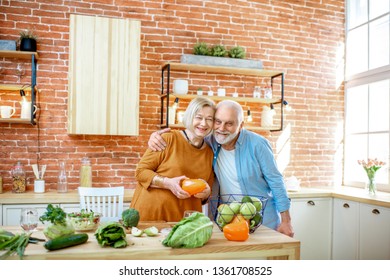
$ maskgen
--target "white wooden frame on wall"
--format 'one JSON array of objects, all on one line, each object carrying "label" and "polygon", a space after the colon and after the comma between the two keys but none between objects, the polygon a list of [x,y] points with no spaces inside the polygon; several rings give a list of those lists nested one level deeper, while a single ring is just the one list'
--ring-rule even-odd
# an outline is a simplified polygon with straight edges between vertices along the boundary
[{"label": "white wooden frame on wall", "polygon": [[69,61],[69,87],[68,110],[68,134],[123,135],[139,135],[139,93],[140,59],[140,21],[132,20],[79,15],[70,15]]}]

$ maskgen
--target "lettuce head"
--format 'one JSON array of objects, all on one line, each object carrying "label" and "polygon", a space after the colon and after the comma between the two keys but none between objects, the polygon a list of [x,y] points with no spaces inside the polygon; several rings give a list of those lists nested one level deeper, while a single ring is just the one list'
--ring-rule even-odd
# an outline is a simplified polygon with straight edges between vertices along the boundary
[{"label": "lettuce head", "polygon": [[167,236],[162,243],[165,246],[175,248],[193,248],[200,247],[207,243],[211,237],[213,229],[213,224],[211,220],[206,216],[202,213],[195,213],[190,216],[185,218],[184,218],[175,225]]}]

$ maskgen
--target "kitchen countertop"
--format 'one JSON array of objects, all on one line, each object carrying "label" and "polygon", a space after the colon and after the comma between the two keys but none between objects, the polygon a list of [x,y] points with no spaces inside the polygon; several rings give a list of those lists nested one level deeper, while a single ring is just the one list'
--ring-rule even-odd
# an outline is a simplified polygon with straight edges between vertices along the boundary
[{"label": "kitchen countertop", "polygon": [[[288,194],[291,199],[300,198],[312,198],[329,197],[350,200],[390,208],[390,193],[383,192],[379,192],[374,196],[368,195],[365,189],[349,187],[329,188],[306,188],[302,187],[297,191],[289,191]],[[18,193],[6,192],[0,194],[0,204],[36,204],[40,203],[44,204],[51,203],[79,203],[79,196],[77,190],[72,190],[66,193],[58,193],[55,191],[48,191],[44,193],[36,193],[32,192]],[[125,189],[124,202],[126,203],[130,203],[134,193],[134,189]]]},{"label": "kitchen countertop", "polygon": [[[289,259],[300,260],[300,241],[289,237],[264,226],[260,226],[245,242],[236,242],[226,240],[223,234],[218,227],[214,223],[213,233],[211,239],[202,247],[190,249],[179,248],[175,249],[163,246],[161,243],[165,237],[160,233],[156,236],[152,237],[137,237],[127,234],[127,239],[130,245],[125,248],[116,249],[109,247],[101,248],[92,232],[88,232],[89,238],[87,243],[54,251],[49,251],[45,249],[42,242],[35,244],[29,244],[26,249],[24,259],[35,259],[39,260],[50,259],[62,260],[67,259],[77,260],[82,259],[86,260],[99,259],[109,260],[132,259],[142,260],[167,259],[197,259],[201,260],[212,259],[257,259],[261,258],[276,259]],[[22,232],[19,226],[4,226],[3,229],[16,233]],[[33,237],[44,238],[42,228],[38,228],[38,231],[32,234]],[[13,255],[11,259],[18,259],[18,255]]]},{"label": "kitchen countertop", "polygon": [[[79,195],[77,190],[71,190],[65,193],[58,193],[57,191],[51,190],[44,193],[36,193],[32,191],[28,191],[23,193],[18,193],[6,192],[0,194],[0,204],[38,204],[43,203],[41,204],[54,203],[79,203],[80,201]],[[124,203],[130,203],[134,193],[134,189],[125,189],[124,194]]]},{"label": "kitchen countertop", "polygon": [[368,195],[367,190],[359,188],[349,187],[340,187],[338,188],[301,188],[297,191],[289,191],[288,194],[290,198],[313,198],[328,197],[337,198],[359,202],[366,203],[372,205],[380,206],[385,207],[390,207],[390,193],[382,192],[377,192],[375,196]]}]

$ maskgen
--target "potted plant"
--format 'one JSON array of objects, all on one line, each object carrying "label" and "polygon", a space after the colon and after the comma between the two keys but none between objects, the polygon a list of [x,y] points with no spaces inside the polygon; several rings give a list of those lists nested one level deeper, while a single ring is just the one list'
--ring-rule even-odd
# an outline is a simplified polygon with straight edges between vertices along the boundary
[{"label": "potted plant", "polygon": [[216,45],[212,47],[210,53],[211,51],[211,55],[217,57],[224,57],[226,54],[226,48],[222,45]]},{"label": "potted plant", "polygon": [[197,95],[203,95],[203,89],[201,87],[197,89]]},{"label": "potted plant", "polygon": [[245,52],[244,48],[243,48],[240,46],[234,46],[236,47],[232,47],[228,52],[228,56],[232,58],[236,58],[241,59],[245,58]]},{"label": "potted plant", "polygon": [[28,29],[20,32],[20,51],[26,51],[35,52],[37,49],[37,40],[38,38],[34,31],[35,30]]},{"label": "potted plant", "polygon": [[199,42],[194,45],[193,54],[183,54],[179,62],[187,64],[208,65],[226,67],[250,68],[255,69],[262,69],[263,65],[261,60],[255,60],[243,59],[246,55],[243,47],[238,46],[234,46],[228,51],[224,45],[220,44],[216,44],[210,47],[204,42]]},{"label": "potted plant", "polygon": [[193,53],[195,55],[210,55],[210,50],[208,46],[205,42],[199,42],[194,46]]}]

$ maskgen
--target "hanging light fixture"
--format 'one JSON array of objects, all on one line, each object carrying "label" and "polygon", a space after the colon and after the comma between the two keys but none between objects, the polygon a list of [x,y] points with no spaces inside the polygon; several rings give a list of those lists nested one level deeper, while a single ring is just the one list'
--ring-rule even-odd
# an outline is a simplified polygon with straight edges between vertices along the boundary
[{"label": "hanging light fixture", "polygon": [[27,100],[26,99],[25,92],[22,88],[20,91],[20,95],[22,98],[22,102],[26,102]]},{"label": "hanging light fixture", "polygon": [[283,103],[284,107],[285,105],[286,111],[291,111],[292,109],[292,108],[286,100],[284,100]]},{"label": "hanging light fixture", "polygon": [[253,120],[250,109],[250,107],[248,107],[247,116],[247,122],[252,122]]},{"label": "hanging light fixture", "polygon": [[176,97],[174,103],[172,107],[176,110],[178,106],[179,100],[180,99]]}]

